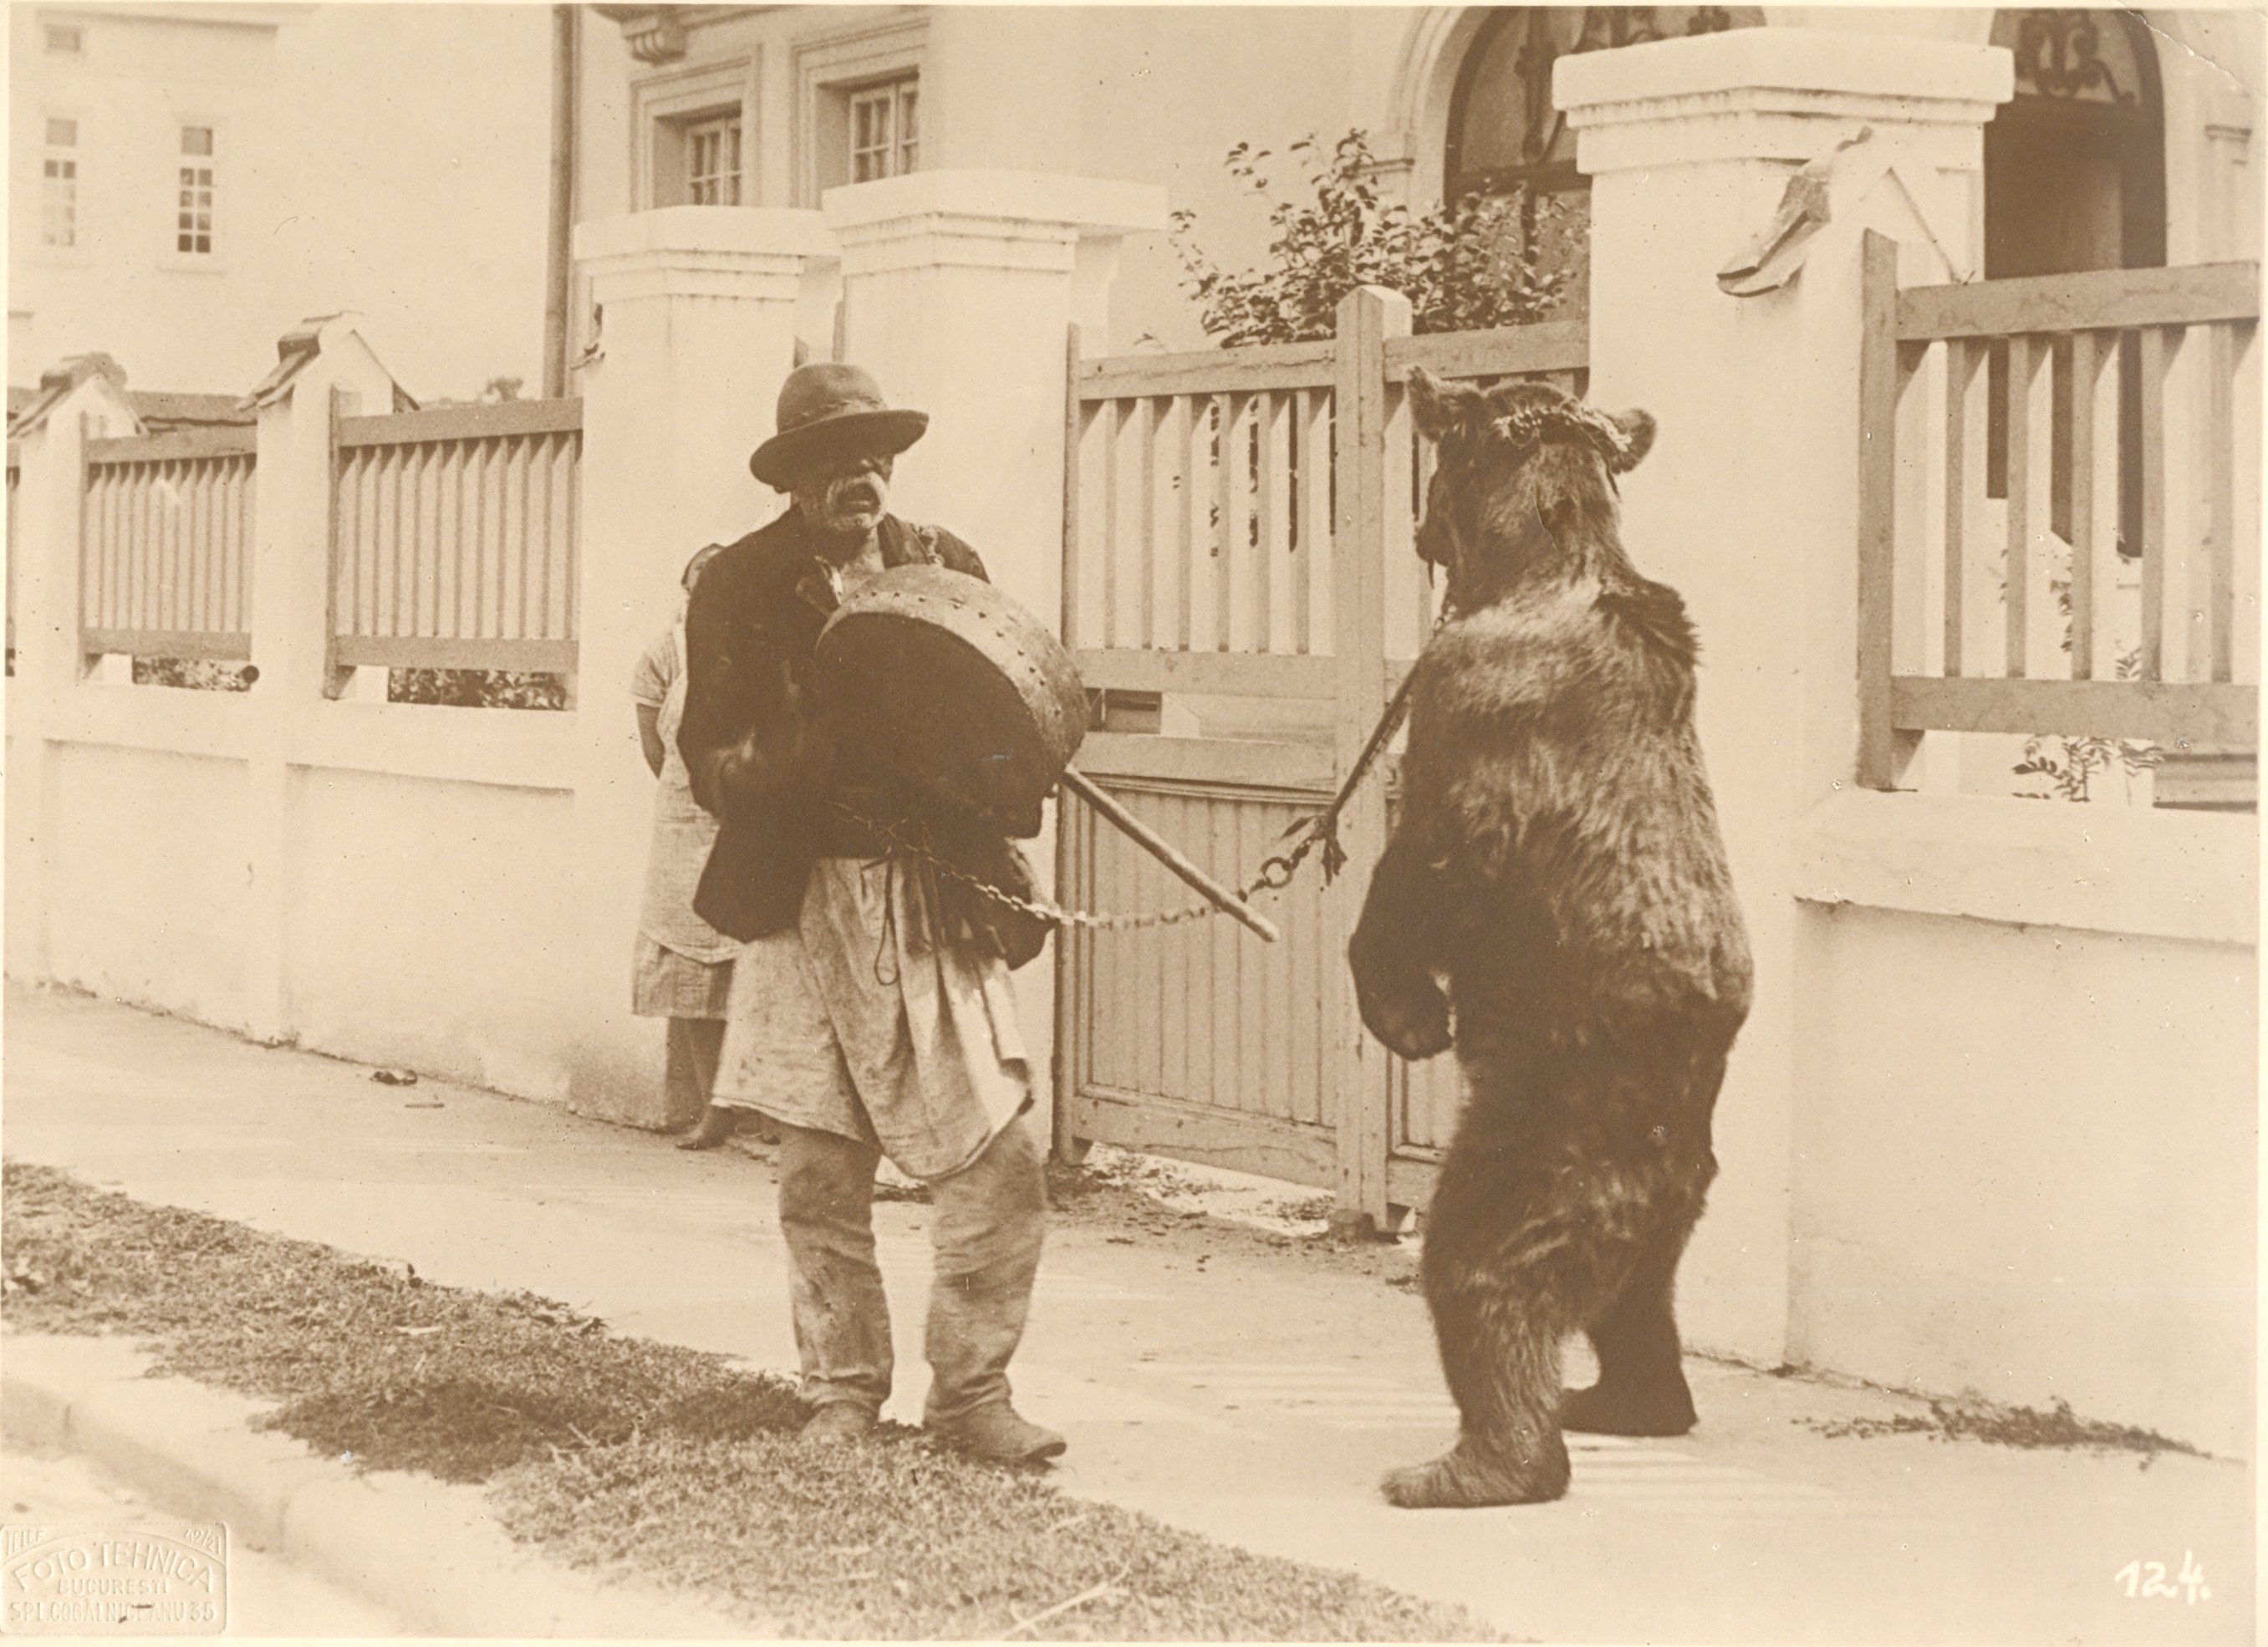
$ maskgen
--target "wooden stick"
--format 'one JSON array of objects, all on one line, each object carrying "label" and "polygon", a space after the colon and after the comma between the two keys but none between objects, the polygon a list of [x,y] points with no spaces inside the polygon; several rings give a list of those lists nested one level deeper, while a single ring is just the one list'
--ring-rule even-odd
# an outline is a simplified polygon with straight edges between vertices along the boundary
[{"label": "wooden stick", "polygon": [[1266,941],[1273,944],[1280,939],[1278,930],[1232,892],[1216,881],[1074,768],[1064,769],[1061,783],[1183,881]]}]

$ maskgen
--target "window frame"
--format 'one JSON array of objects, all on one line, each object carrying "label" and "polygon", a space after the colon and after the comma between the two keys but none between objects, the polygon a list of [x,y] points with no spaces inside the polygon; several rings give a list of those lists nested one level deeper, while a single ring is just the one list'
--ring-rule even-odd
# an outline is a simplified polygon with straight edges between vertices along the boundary
[{"label": "window frame", "polygon": [[689,161],[692,134],[700,127],[723,119],[738,118],[740,129],[738,205],[762,205],[759,126],[761,49],[754,49],[720,61],[666,70],[636,77],[631,84],[630,154],[633,211],[692,203]]},{"label": "window frame", "polygon": [[920,169],[919,151],[925,143],[924,130],[935,129],[935,92],[924,76],[929,34],[928,18],[918,16],[802,42],[794,51],[794,76],[797,95],[792,145],[794,205],[817,208],[826,190],[850,181],[851,105],[854,95],[886,85],[910,83],[917,95],[915,171]]},{"label": "window frame", "polygon": [[[225,121],[203,110],[176,110],[167,116],[172,139],[167,153],[169,215],[158,261],[161,267],[179,272],[222,272],[230,267],[231,239],[229,233],[227,173],[230,144]],[[205,252],[182,251],[179,245],[183,191],[182,171],[198,166],[210,173],[205,211],[210,248]],[[210,133],[210,153],[192,155],[183,148],[184,135],[190,129],[204,129]]]},{"label": "window frame", "polygon": [[[84,203],[85,116],[42,107],[40,157],[39,226],[34,246],[43,257],[57,261],[75,261],[88,253]],[[54,242],[48,239],[48,165],[66,158],[71,166],[70,202],[72,238],[69,242]],[[58,144],[51,140],[49,133],[57,121],[68,121],[73,132],[70,144]]]},{"label": "window frame", "polygon": [[[682,122],[683,158],[682,186],[690,204],[740,206],[745,187],[746,121],[740,110],[733,108]],[[712,137],[718,141],[717,166],[704,174],[702,165],[704,143]],[[729,139],[729,169],[724,165],[725,140]],[[704,190],[712,191],[718,197],[703,199]]]},{"label": "window frame", "polygon": [[[919,116],[909,122],[906,117],[909,104],[917,109],[920,92],[920,74],[917,70],[886,79],[843,88],[847,121],[848,182],[879,180],[918,170]],[[861,144],[858,125],[862,107],[877,107],[885,112],[887,125],[880,144]],[[861,158],[870,153],[880,155],[883,168],[868,178],[858,176]],[[909,123],[914,127],[914,136],[909,140],[905,130]],[[910,147],[917,158],[909,164],[906,152]]]}]

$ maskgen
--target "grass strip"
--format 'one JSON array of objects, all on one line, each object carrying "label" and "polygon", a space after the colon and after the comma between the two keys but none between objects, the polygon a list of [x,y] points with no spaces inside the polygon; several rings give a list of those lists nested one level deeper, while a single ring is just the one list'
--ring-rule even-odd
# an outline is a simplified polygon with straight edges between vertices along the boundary
[{"label": "grass strip", "polygon": [[19,1331],[134,1335],[155,1353],[156,1370],[277,1401],[262,1423],[364,1467],[420,1470],[452,1482],[483,1483],[506,1530],[565,1562],[686,1590],[782,1635],[818,1637],[1087,1639],[1502,1640],[1463,1610],[1422,1601],[1344,1575],[1225,1547],[1133,1512],[1067,1498],[1040,1475],[972,1464],[895,1425],[872,1447],[805,1450],[792,1437],[805,1411],[788,1381],[703,1352],[614,1335],[600,1322],[527,1293],[497,1295],[431,1285],[405,1266],[374,1263],[205,1216],[95,1190],[53,1169],[8,1163],[0,1209],[1,1316]]}]

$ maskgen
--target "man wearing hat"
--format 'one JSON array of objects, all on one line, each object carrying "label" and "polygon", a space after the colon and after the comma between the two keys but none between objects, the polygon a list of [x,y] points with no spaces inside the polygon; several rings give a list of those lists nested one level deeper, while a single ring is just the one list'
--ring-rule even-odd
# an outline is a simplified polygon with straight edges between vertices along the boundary
[{"label": "man wearing hat", "polygon": [[806,691],[819,633],[844,595],[887,569],[922,562],[984,577],[976,553],[950,533],[886,512],[894,460],[925,432],[926,414],[889,406],[871,375],[848,364],[813,364],[792,372],[778,395],[776,433],[750,457],[755,476],[791,498],[784,514],[718,553],[695,589],[686,614],[687,698],[679,741],[696,797],[720,822],[693,905],[705,921],[745,945],[736,959],[716,1100],[761,1112],[780,1130],[780,1222],[792,1263],[793,1314],[813,1442],[857,1441],[873,1429],[891,1387],[891,1331],[870,1222],[874,1176],[881,1156],[932,1187],[934,1271],[925,1345],[932,1372],[924,1426],[974,1455],[1009,1463],[1042,1460],[1064,1451],[1064,1438],[1022,1418],[1012,1406],[1005,1367],[1021,1337],[1042,1245],[1046,1192],[1041,1156],[1021,1119],[1034,1095],[1008,973],[1037,955],[1048,929],[972,892],[962,876],[1029,897],[1029,866],[996,827],[858,765]]}]

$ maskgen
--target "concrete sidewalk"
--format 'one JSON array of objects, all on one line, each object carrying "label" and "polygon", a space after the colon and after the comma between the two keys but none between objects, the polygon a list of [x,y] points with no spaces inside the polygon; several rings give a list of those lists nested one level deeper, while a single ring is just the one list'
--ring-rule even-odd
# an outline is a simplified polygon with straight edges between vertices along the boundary
[{"label": "concrete sidewalk", "polygon": [[[1164,1216],[1152,1227],[1084,1218],[1072,1210],[1057,1217],[1018,1379],[1020,1405],[1071,1437],[1060,1484],[1254,1549],[1350,1570],[1403,1591],[1463,1604],[1518,1635],[1550,1640],[1769,1643],[2250,1642],[2254,1636],[2252,1471],[2244,1462],[2022,1451],[1916,1436],[1829,1438],[1816,1424],[1922,1410],[1901,1397],[1694,1362],[1702,1428],[1674,1443],[1574,1438],[1574,1489],[1555,1505],[1483,1511],[1395,1512],[1374,1495],[1379,1473],[1436,1452],[1454,1431],[1421,1299],[1356,1261],[1275,1246],[1251,1233]],[[69,995],[10,989],[5,1025],[5,1151],[129,1193],[414,1266],[436,1283],[534,1290],[603,1317],[615,1330],[733,1354],[784,1371],[795,1364],[769,1166],[733,1151],[688,1157],[663,1140],[447,1085],[379,1085],[364,1067],[251,1046],[217,1032]],[[918,1422],[928,1207],[882,1203],[876,1224],[901,1334],[895,1415]],[[2211,1599],[2128,1596],[2124,1566],[2202,1567]]]}]

